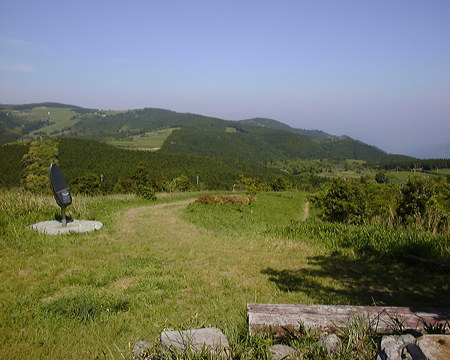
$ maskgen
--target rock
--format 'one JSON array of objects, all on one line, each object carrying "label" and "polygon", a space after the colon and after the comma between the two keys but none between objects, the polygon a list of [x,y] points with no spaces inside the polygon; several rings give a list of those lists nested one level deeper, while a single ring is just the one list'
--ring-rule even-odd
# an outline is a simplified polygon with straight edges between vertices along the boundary
[{"label": "rock", "polygon": [[296,351],[295,349],[289,346],[280,344],[269,346],[269,350],[274,360],[289,360],[293,358],[289,357],[294,354]]},{"label": "rock", "polygon": [[151,344],[149,342],[143,341],[138,341],[133,347],[131,359],[134,360],[145,360],[150,358],[150,348]]},{"label": "rock", "polygon": [[227,358],[227,353],[229,346],[228,340],[221,330],[216,328],[204,328],[202,329],[197,329],[181,331],[166,331],[161,333],[161,345],[167,351],[174,352],[178,354],[181,354],[188,350],[194,353],[200,352],[204,350],[210,351],[215,354],[223,358]]},{"label": "rock", "polygon": [[419,360],[427,360],[427,359],[419,347],[415,344],[408,344],[407,346],[403,348],[402,353],[402,359]]},{"label": "rock", "polygon": [[336,334],[330,334],[326,336],[321,338],[318,342],[319,345],[323,347],[327,348],[329,354],[333,353],[339,348],[341,344],[341,340],[339,338]]},{"label": "rock", "polygon": [[417,344],[424,354],[428,360],[450,360],[450,335],[424,335],[417,340]]},{"label": "rock", "polygon": [[410,333],[405,335],[397,336],[383,336],[381,343],[380,351],[377,356],[376,360],[401,360],[402,350],[409,344],[414,344],[416,339]]},{"label": "rock", "polygon": [[63,234],[73,232],[79,232],[77,233],[85,232],[89,232],[100,229],[104,226],[100,221],[84,220],[68,220],[66,226],[62,226],[62,222],[54,220],[55,221],[46,221],[34,224],[29,226],[31,228],[36,230],[41,233],[44,233],[52,235]]}]

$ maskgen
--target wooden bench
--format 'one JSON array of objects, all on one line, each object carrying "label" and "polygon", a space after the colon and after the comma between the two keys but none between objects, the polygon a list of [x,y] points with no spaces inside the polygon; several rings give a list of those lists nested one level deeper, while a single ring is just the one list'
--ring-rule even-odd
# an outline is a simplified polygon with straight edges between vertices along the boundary
[{"label": "wooden bench", "polygon": [[298,331],[302,326],[308,329],[316,329],[320,331],[332,332],[340,327],[344,327],[352,316],[361,317],[371,322],[378,333],[382,334],[390,333],[401,324],[404,329],[413,329],[419,331],[424,330],[424,322],[429,325],[450,324],[450,309],[428,308],[394,307],[323,305],[297,305],[275,304],[248,304],[247,309],[249,330],[251,334],[264,331],[273,331],[277,333],[283,333],[287,331]]}]

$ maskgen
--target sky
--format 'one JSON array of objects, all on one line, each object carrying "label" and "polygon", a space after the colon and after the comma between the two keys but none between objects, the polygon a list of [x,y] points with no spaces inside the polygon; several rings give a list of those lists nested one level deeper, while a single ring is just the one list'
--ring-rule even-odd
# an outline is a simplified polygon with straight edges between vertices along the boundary
[{"label": "sky", "polygon": [[429,149],[448,144],[448,153],[438,157],[450,157],[450,0],[226,0],[161,1],[149,0],[57,0],[2,0],[0,4],[0,104],[58,102],[91,108],[122,110],[152,107],[234,120],[262,117],[277,120],[296,128],[321,130],[333,135],[347,135],[389,152],[425,157]]}]

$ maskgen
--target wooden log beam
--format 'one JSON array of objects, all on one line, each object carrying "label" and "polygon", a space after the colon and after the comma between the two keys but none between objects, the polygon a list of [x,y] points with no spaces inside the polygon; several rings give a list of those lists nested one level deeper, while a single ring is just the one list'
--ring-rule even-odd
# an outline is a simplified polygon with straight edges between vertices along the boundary
[{"label": "wooden log beam", "polygon": [[413,255],[405,255],[404,254],[403,259],[407,264],[415,265],[413,264],[419,264],[433,266],[445,268],[450,268],[450,264],[430,259],[423,258]]},{"label": "wooden log beam", "polygon": [[371,323],[374,329],[380,334],[390,333],[401,324],[404,329],[412,329],[423,332],[424,322],[429,325],[450,324],[450,308],[441,309],[437,308],[388,307],[365,306],[321,305],[263,304],[247,304],[249,330],[251,334],[264,331],[273,331],[277,333],[283,333],[288,330],[297,331],[302,327],[309,329],[316,329],[320,331],[332,332],[340,327],[344,327],[352,316],[360,317]]}]

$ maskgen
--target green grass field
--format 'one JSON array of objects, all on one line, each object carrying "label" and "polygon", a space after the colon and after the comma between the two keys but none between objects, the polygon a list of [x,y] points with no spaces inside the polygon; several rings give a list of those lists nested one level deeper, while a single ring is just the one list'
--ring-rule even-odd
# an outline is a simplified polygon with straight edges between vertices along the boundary
[{"label": "green grass field", "polygon": [[[272,341],[250,338],[246,334],[246,304],[254,302],[267,303],[337,304],[370,305],[374,303],[403,306],[448,306],[450,275],[432,269],[412,268],[389,258],[365,257],[349,245],[333,244],[324,227],[318,236],[311,230],[292,236],[284,235],[283,229],[297,223],[303,224],[306,212],[313,221],[315,210],[307,208],[307,194],[299,192],[260,193],[251,213],[249,205],[228,205],[220,206],[192,203],[200,193],[160,194],[157,202],[148,202],[129,195],[94,197],[77,196],[69,208],[72,218],[98,220],[104,222],[105,228],[92,233],[61,235],[40,234],[28,228],[32,223],[54,219],[60,212],[53,198],[28,195],[18,192],[0,192],[0,359],[21,359],[25,356],[32,359],[129,359],[133,345],[140,340],[158,343],[160,332],[166,330],[180,330],[204,327],[219,327],[228,336],[235,359],[269,359],[266,347]],[[318,355],[304,358],[315,359],[329,359],[326,353],[314,350]],[[355,359],[341,354],[333,359]],[[313,344],[304,345],[312,351]]]},{"label": "green grass field", "polygon": [[21,117],[29,121],[36,121],[40,120],[44,121],[48,119],[50,123],[54,123],[31,133],[37,132],[43,132],[50,134],[56,131],[60,131],[64,128],[72,127],[74,125],[79,121],[78,119],[72,120],[71,118],[78,115],[78,114],[66,108],[54,108],[38,107],[30,110],[12,111],[14,115]]},{"label": "green grass field", "polygon": [[[62,130],[73,127],[83,116],[67,108],[59,108],[37,107],[36,108],[24,110],[13,110],[12,113],[16,116],[30,122],[35,121],[49,121],[50,125],[41,128],[30,133],[43,132],[49,135],[58,135]],[[102,111],[102,114],[113,115],[123,112],[124,111]]]},{"label": "green grass field", "polygon": [[[25,110],[15,110],[11,113],[28,121],[49,121],[50,125],[41,128],[32,132],[32,134],[45,132],[48,135],[54,135],[58,136],[64,129],[72,128],[77,122],[81,120],[82,116],[71,110],[66,108],[58,108],[36,107],[36,108]],[[155,150],[160,148],[165,140],[176,128],[170,128],[168,129],[160,129],[157,133],[153,132],[148,132],[142,135],[130,136],[125,139],[117,140],[113,139],[107,142],[115,146],[133,149],[141,149]],[[101,114],[114,115],[123,111],[106,111],[102,110]]]},{"label": "green grass field", "polygon": [[[414,173],[411,171],[380,171],[372,169],[366,169],[357,171],[353,170],[336,169],[335,171],[331,172],[325,172],[318,174],[319,176],[330,177],[332,178],[337,177],[349,179],[357,179],[363,176],[368,176],[375,179],[376,174],[380,172],[385,173],[391,181],[401,183],[405,183]],[[444,169],[446,170],[439,170],[438,174],[437,172],[425,173],[415,173],[426,177],[441,177],[445,175],[450,175],[450,170]]]},{"label": "green grass field", "polygon": [[142,135],[130,136],[125,139],[108,141],[108,143],[115,146],[128,148],[135,149],[144,149],[153,150],[158,149],[161,147],[165,140],[176,128],[171,128],[167,129],[162,129],[157,131],[157,133],[153,132],[148,132]]}]

